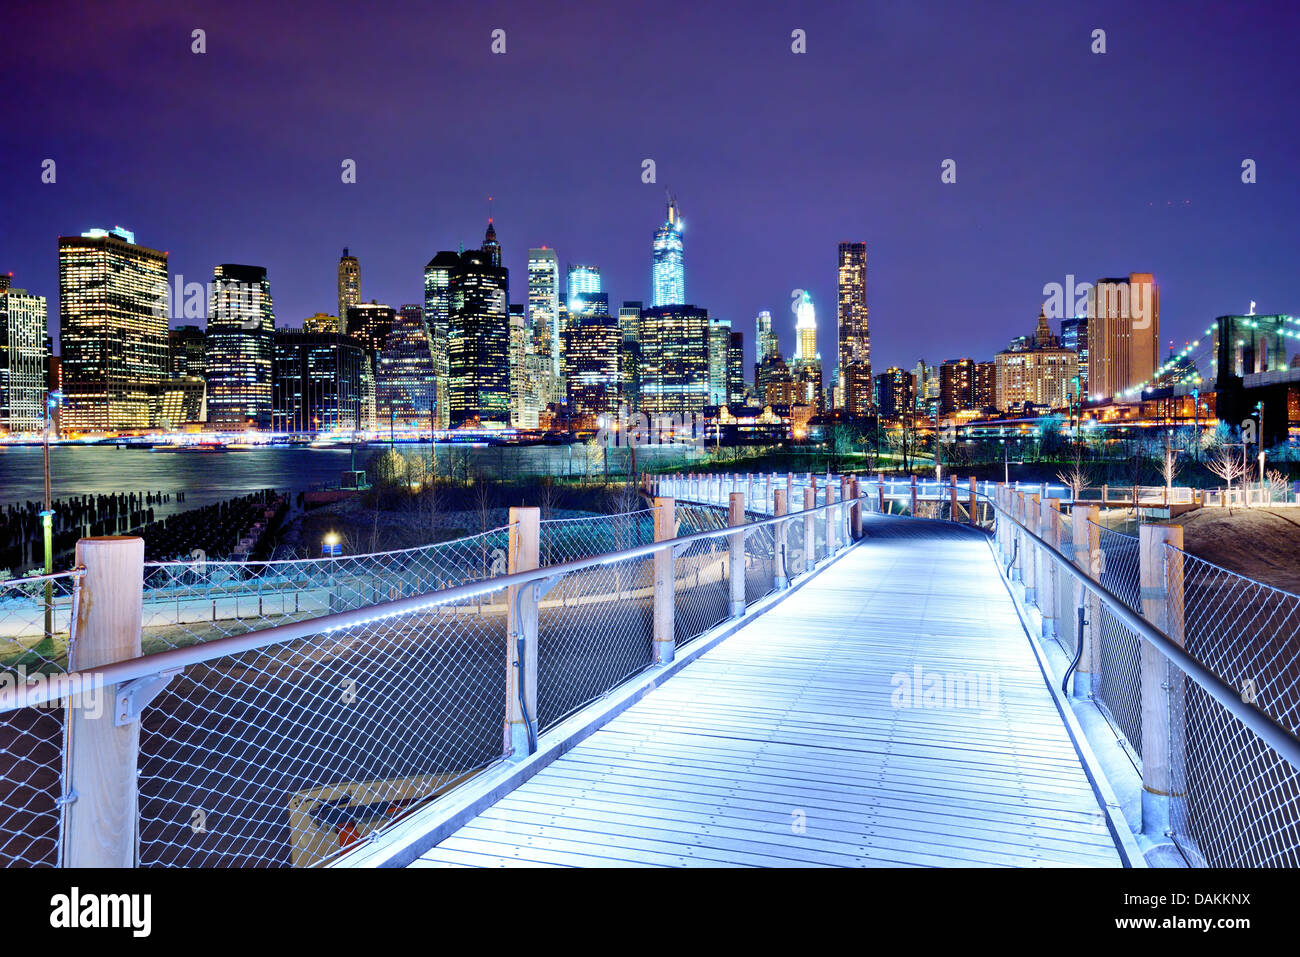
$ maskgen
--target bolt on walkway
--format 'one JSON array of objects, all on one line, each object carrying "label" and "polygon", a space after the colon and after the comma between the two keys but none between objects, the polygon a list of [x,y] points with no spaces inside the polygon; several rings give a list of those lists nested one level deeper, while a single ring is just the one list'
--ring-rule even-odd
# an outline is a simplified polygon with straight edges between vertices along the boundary
[{"label": "bolt on walkway", "polygon": [[949,525],[874,517],[866,522],[868,538],[796,592],[694,662],[413,862],[421,866],[1120,866],[1121,857],[982,533]]}]

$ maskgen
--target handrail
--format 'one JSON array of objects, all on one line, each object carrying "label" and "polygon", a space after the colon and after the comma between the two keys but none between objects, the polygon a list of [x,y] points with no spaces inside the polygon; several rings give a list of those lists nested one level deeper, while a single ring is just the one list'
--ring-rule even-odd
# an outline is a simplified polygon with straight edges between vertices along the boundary
[{"label": "handrail", "polygon": [[860,496],[745,524],[714,529],[531,570],[527,570],[413,596],[388,600],[377,604],[150,654],[60,676],[59,681],[0,689],[0,714],[57,700],[65,686],[78,687],[78,682],[91,681],[86,687],[115,685],[216,659],[298,639],[341,630],[384,619],[412,613],[519,586],[556,579],[576,571],[649,556],[665,549],[674,549],[693,542],[734,535],[761,526],[803,519],[809,513],[847,506],[866,497]]},{"label": "handrail", "polygon": [[1252,731],[1296,769],[1300,771],[1300,739],[1258,709],[1246,705],[1240,692],[1198,661],[1166,634],[1134,611],[1118,596],[1080,569],[1049,543],[991,498],[985,496],[994,511],[1009,519],[1031,542],[1040,546],[1081,585],[1101,600],[1124,625],[1158,650],[1189,676],[1234,717]]}]

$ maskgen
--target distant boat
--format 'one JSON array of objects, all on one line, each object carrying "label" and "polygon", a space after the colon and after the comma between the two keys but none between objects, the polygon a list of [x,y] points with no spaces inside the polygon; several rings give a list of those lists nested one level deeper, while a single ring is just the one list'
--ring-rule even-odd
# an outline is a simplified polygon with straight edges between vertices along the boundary
[{"label": "distant boat", "polygon": [[212,442],[204,442],[202,443],[166,443],[152,446],[151,451],[156,452],[226,452],[228,448],[220,443]]}]

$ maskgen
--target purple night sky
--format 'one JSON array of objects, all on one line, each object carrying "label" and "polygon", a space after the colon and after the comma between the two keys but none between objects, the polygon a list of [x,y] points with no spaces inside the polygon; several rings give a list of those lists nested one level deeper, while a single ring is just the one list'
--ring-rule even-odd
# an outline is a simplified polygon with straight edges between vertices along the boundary
[{"label": "purple night sky", "polygon": [[[612,302],[649,298],[651,241],[669,188],[678,195],[685,223],[687,298],[742,329],[752,358],[754,314],[771,310],[788,353],[793,342],[792,288],[809,288],[817,306],[823,356],[833,365],[836,243],[866,241],[873,363],[877,369],[966,355],[986,360],[1013,336],[1032,332],[1045,283],[1153,271],[1161,285],[1162,339],[1183,345],[1223,312],[1300,312],[1300,133],[1293,51],[1300,32],[1300,6],[1290,3],[896,4],[826,3],[159,3],[29,4],[6,11],[3,28],[0,270],[47,299],[57,329],[57,236],[120,223],[143,244],[170,251],[172,274],[205,283],[219,261],[266,265],[280,325],[336,309],[335,270],[343,245],[361,259],[363,299],[422,303],[422,268],[436,250],[480,243],[491,197],[516,303],[526,301],[526,249],[547,244],[567,263],[598,263]],[[507,30],[507,54],[490,54],[490,32]],[[207,54],[190,53],[192,29],[207,30]],[[957,184],[940,184],[940,163],[957,160]],[[358,183],[340,183],[343,159],[357,160]],[[656,160],[658,184],[641,183],[641,161]],[[1242,159],[1258,163],[1258,183],[1241,183]],[[1107,54],[1090,52],[1093,29],[1106,29]],[[43,159],[57,161],[57,184],[41,184]],[[806,30],[807,54],[791,53],[792,29]]]}]

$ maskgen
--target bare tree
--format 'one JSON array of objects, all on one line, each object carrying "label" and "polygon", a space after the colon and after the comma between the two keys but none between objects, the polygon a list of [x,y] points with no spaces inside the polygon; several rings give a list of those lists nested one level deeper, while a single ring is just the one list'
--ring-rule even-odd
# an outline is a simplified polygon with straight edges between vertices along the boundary
[{"label": "bare tree", "polygon": [[1057,473],[1058,480],[1071,489],[1071,500],[1077,501],[1080,497],[1082,491],[1090,486],[1095,478],[1092,468],[1084,460],[1082,450],[1077,447],[1070,467]]},{"label": "bare tree", "polygon": [[1290,492],[1290,482],[1287,476],[1277,470],[1271,469],[1267,471],[1266,482],[1271,502],[1279,500],[1285,502]]},{"label": "bare tree", "polygon": [[1230,507],[1230,500],[1233,480],[1245,476],[1248,468],[1242,457],[1237,454],[1234,447],[1223,444],[1213,456],[1206,461],[1206,465],[1210,472],[1225,481],[1227,486],[1227,492],[1224,498],[1224,504]]},{"label": "bare tree", "polygon": [[1178,460],[1179,450],[1173,447],[1170,441],[1166,438],[1162,458],[1159,463],[1161,475],[1164,479],[1165,489],[1165,504],[1168,504],[1172,497],[1172,490],[1174,481],[1181,470],[1181,466]]},{"label": "bare tree", "polygon": [[491,483],[481,479],[475,485],[473,502],[475,512],[479,518],[481,532],[489,531],[492,508],[494,499]]}]

